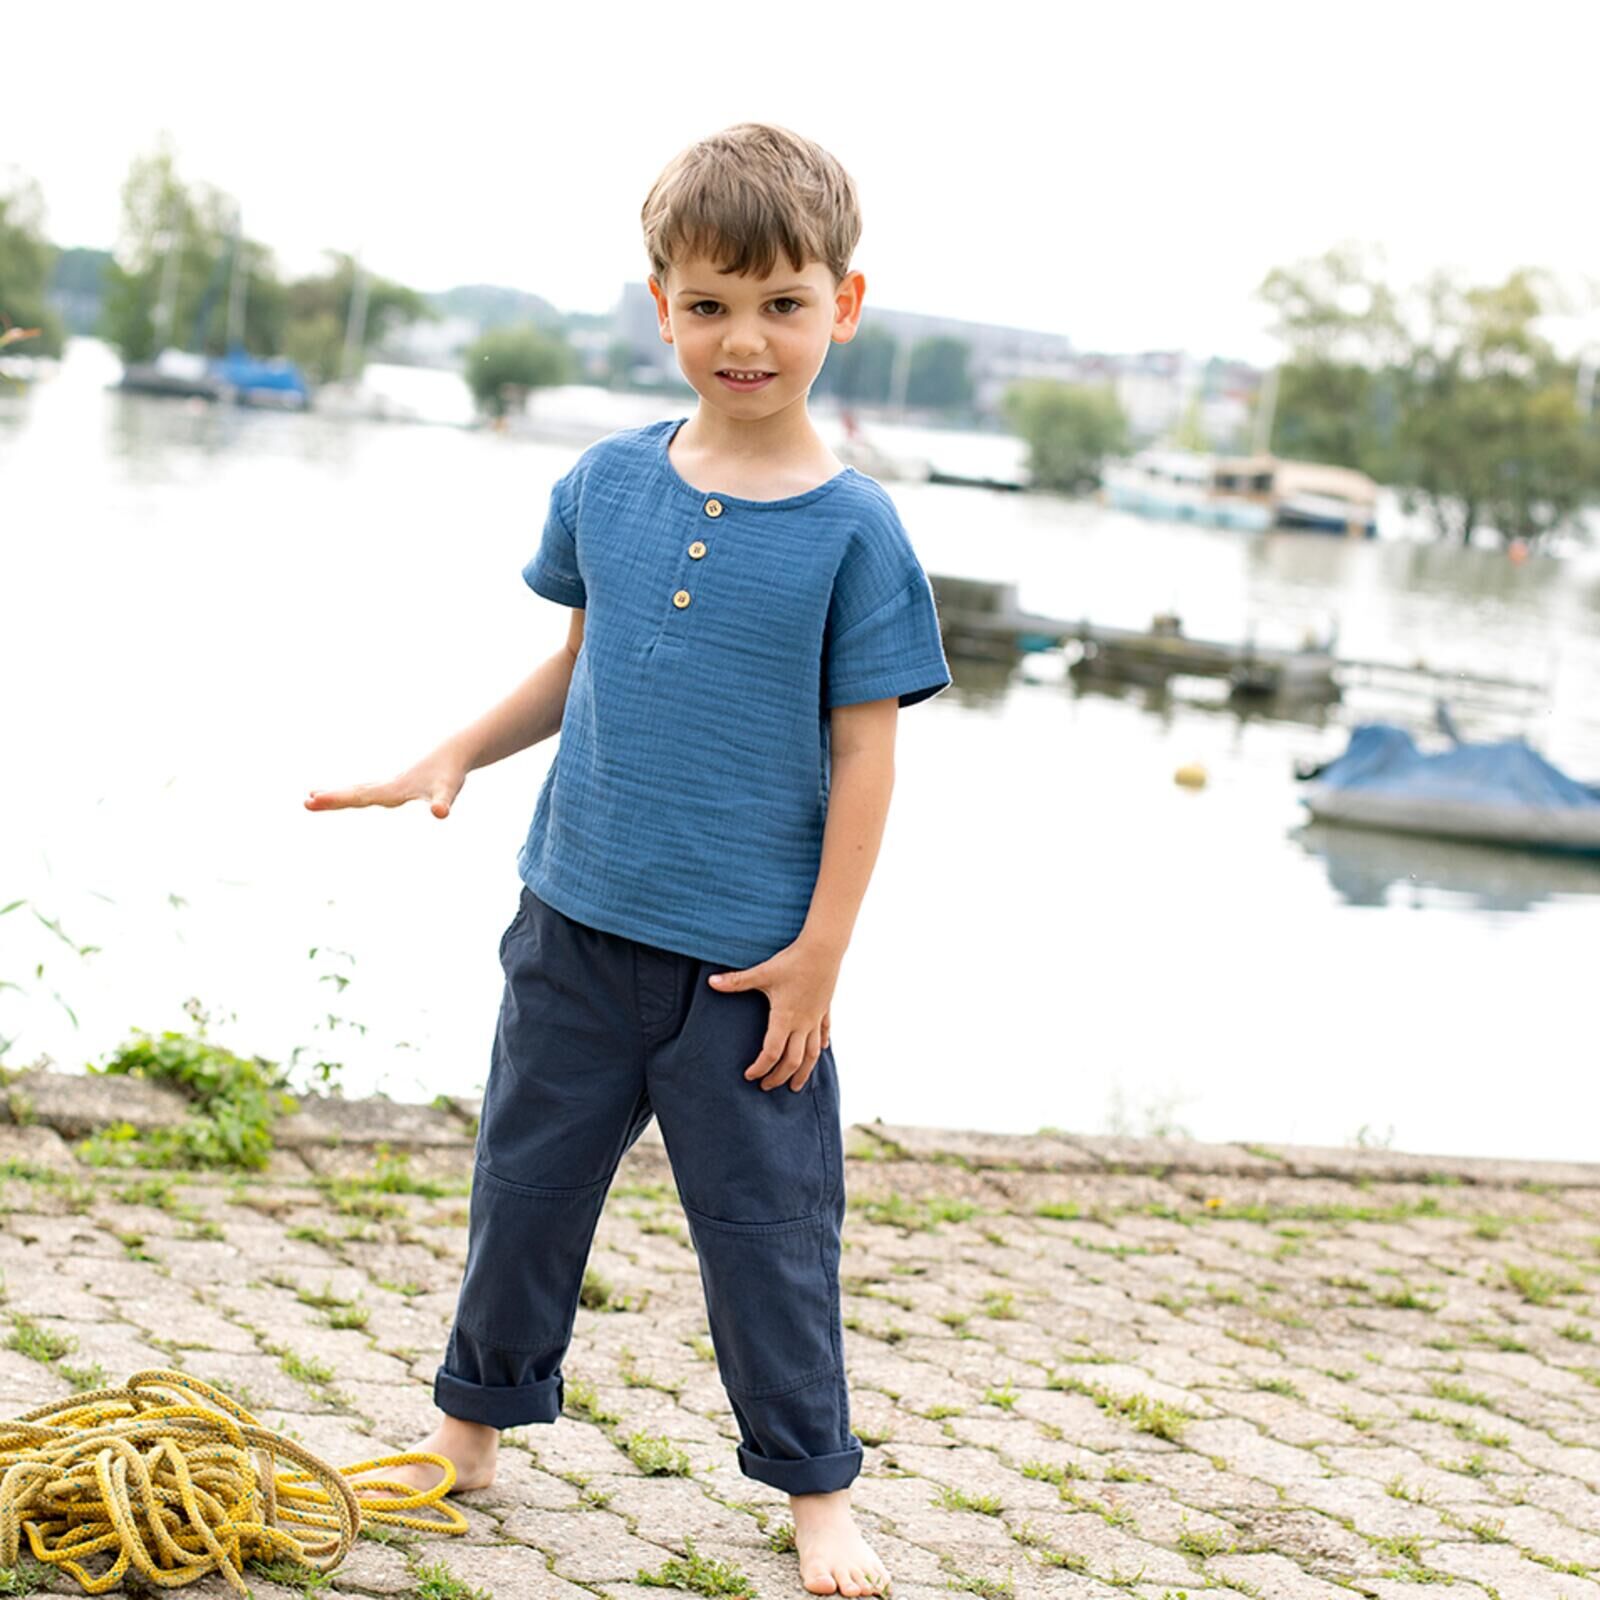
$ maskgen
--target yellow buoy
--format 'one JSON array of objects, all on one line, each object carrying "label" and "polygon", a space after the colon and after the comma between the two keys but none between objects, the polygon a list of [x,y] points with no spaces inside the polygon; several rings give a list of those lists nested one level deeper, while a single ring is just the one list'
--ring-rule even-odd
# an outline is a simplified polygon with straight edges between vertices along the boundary
[{"label": "yellow buoy", "polygon": [[1192,762],[1179,766],[1174,774],[1174,781],[1180,786],[1192,789],[1204,788],[1208,780],[1208,774],[1204,765],[1198,762]]},{"label": "yellow buoy", "polygon": [[[24,1534],[34,1559],[69,1573],[88,1594],[103,1594],[120,1585],[129,1567],[158,1588],[182,1588],[218,1571],[239,1595],[250,1595],[241,1570],[248,1560],[288,1558],[326,1574],[351,1550],[364,1521],[393,1523],[434,1533],[464,1534],[470,1525],[458,1509],[441,1503],[456,1481],[455,1465],[442,1455],[407,1451],[335,1469],[292,1440],[261,1426],[254,1416],[219,1390],[188,1373],[152,1368],[133,1374],[123,1386],[91,1390],[0,1421],[0,1568],[16,1567]],[[427,1462],[443,1468],[442,1482],[423,1492],[392,1478],[349,1482],[356,1472],[409,1462]],[[80,1562],[105,1551],[111,1566],[93,1575]],[[276,1457],[304,1470],[277,1472]],[[408,1515],[431,1507],[437,1516]]]}]

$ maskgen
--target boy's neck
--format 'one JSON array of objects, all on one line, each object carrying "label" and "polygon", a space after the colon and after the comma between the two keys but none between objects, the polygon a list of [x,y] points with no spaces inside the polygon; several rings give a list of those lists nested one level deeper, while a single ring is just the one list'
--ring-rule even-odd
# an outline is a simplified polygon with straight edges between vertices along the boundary
[{"label": "boy's neck", "polygon": [[835,458],[812,424],[804,397],[768,416],[749,420],[722,413],[702,400],[672,441],[672,454],[681,458],[769,465],[778,469],[825,465]]}]

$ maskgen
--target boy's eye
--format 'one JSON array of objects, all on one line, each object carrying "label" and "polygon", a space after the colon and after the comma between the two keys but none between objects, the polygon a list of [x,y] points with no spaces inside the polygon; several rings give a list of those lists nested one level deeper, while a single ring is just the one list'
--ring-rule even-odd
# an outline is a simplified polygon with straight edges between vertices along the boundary
[{"label": "boy's eye", "polygon": [[[783,296],[775,299],[768,303],[775,306],[782,305],[788,305],[796,309],[803,309],[801,303],[791,297]],[[692,303],[689,308],[692,313],[700,314],[701,308],[708,306],[715,308],[720,303],[708,299]],[[786,316],[793,315],[793,311],[782,313]]]}]

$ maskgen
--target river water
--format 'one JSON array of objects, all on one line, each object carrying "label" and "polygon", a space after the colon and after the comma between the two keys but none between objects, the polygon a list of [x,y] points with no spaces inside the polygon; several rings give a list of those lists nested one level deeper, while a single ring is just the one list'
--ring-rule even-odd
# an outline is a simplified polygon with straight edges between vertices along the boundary
[{"label": "river water", "polygon": [[[565,614],[522,584],[552,482],[579,447],[440,427],[253,413],[108,393],[117,366],[102,346],[79,340],[56,378],[0,397],[0,903],[29,902],[1,919],[0,1000],[9,1063],[101,1061],[132,1029],[188,1028],[184,1001],[197,997],[218,1040],[247,1055],[339,1063],[345,1090],[418,1098],[482,1087],[500,990],[496,943],[518,900],[514,862],[553,743],[473,774],[446,822],[417,807],[314,815],[301,808],[306,791],[389,776],[496,701],[565,637]],[[1290,773],[1295,759],[1336,754],[1349,721],[1380,713],[1426,724],[1428,699],[1361,691],[1323,717],[1238,716],[1198,682],[1164,694],[1074,688],[1057,656],[1033,655],[1014,668],[954,661],[954,687],[901,715],[891,822],[832,1005],[845,1117],[1002,1130],[1184,1132],[1199,1138],[1385,1144],[1413,1151],[1594,1158],[1600,1110],[1591,983],[1600,936],[1600,865],[1305,826]],[[1365,545],[1300,536],[1253,537],[1162,525],[1051,496],[899,483],[891,485],[927,570],[1017,582],[1026,608],[1128,626],[1171,607],[1194,635],[1288,642],[1336,621],[1344,654],[1537,679],[1550,691],[1520,718],[1458,704],[1471,732],[1523,731],[1574,775],[1600,778],[1600,562],[1591,554],[1508,559],[1398,538]],[[605,395],[566,393],[601,431],[686,408],[671,400],[612,416]],[[1008,453],[1007,440],[950,440],[964,469]],[[409,374],[404,382],[460,409],[452,377]],[[884,444],[938,457],[939,436],[881,431]],[[1191,761],[1210,775],[1197,792],[1172,780]]]}]

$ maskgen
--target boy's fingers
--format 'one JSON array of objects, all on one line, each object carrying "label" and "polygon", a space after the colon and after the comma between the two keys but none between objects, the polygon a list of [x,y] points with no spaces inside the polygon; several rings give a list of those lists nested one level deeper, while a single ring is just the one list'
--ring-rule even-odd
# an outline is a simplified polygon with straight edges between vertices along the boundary
[{"label": "boy's fingers", "polygon": [[394,796],[391,785],[358,785],[340,791],[313,791],[307,802],[308,806],[315,802],[314,809],[333,809],[365,806],[373,804],[392,805],[400,803]]}]

